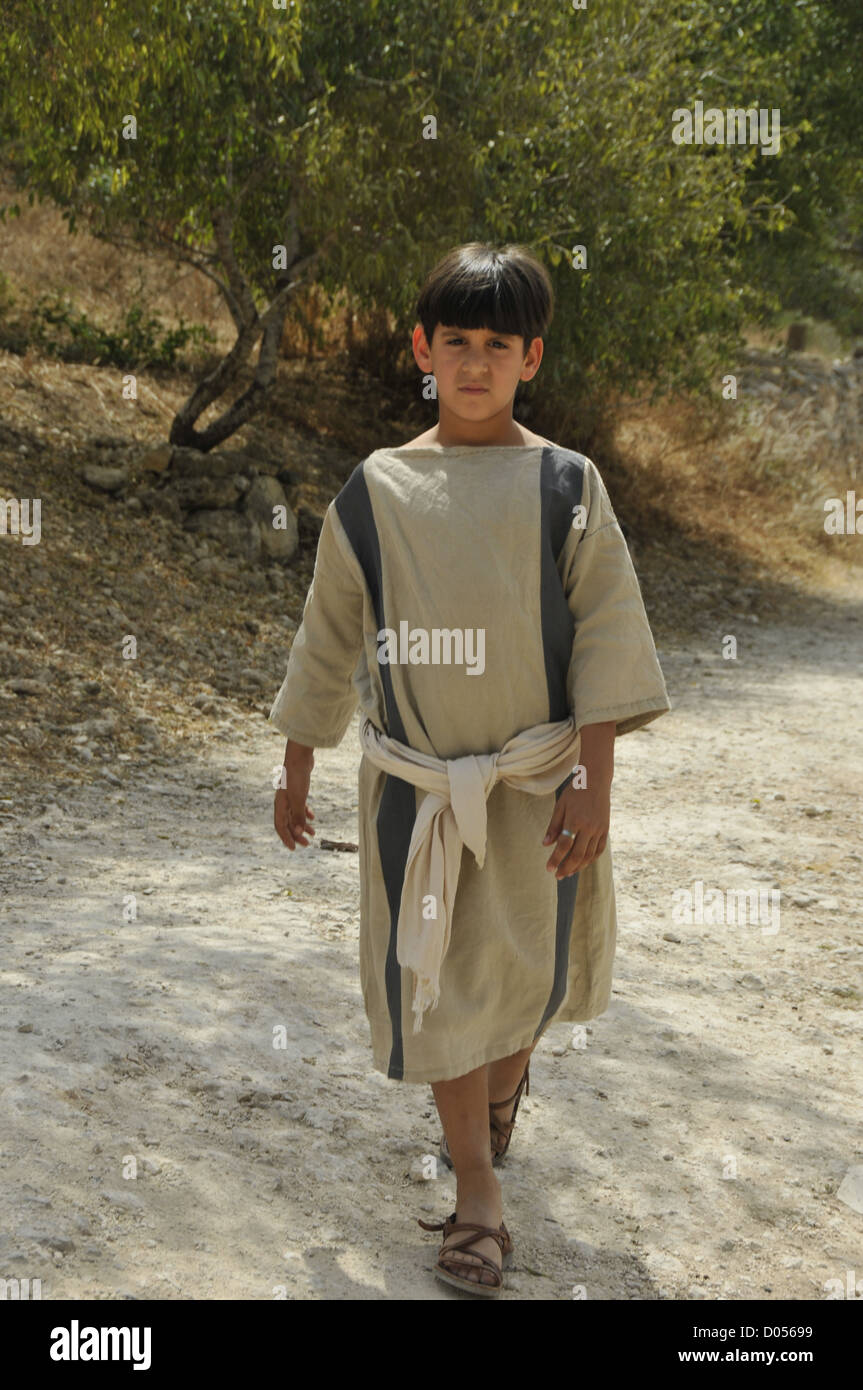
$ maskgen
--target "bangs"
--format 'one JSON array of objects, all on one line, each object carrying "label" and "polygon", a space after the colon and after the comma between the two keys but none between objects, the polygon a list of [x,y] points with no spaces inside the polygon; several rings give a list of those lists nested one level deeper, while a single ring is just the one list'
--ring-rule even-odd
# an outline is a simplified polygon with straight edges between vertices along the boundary
[{"label": "bangs", "polygon": [[526,348],[535,337],[544,335],[550,321],[553,303],[551,283],[545,268],[522,247],[509,247],[499,251],[483,243],[472,243],[452,250],[430,274],[417,301],[417,314],[430,344],[436,325],[467,329],[488,329],[496,333],[522,336]]}]

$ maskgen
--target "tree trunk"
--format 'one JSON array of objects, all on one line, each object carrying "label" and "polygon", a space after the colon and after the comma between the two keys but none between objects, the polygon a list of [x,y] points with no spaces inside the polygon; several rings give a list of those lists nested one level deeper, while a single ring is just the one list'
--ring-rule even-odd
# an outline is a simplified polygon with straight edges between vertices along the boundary
[{"label": "tree trunk", "polygon": [[[290,299],[298,287],[304,283],[304,274],[322,253],[324,246],[300,261],[295,209],[292,201],[287,236],[288,266],[278,277],[276,294],[263,315],[258,314],[250,287],[240,268],[233,251],[231,217],[225,208],[213,213],[214,234],[230,291],[225,297],[238,331],[236,340],[230,351],[214,370],[201,380],[173,418],[169,436],[170,443],[206,452],[230,436],[259,410],[276,377],[279,347]],[[227,391],[238,378],[258,338],[261,344],[252,383],[229,407],[203,430],[195,429],[195,423],[206,409]]]}]

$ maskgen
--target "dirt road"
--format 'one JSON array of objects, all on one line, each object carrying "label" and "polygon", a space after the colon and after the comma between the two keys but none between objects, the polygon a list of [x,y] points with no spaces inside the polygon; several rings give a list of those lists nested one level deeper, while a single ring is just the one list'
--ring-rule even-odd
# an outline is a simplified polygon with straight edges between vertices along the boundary
[{"label": "dirt road", "polygon": [[[358,855],[281,847],[271,827],[271,776],[284,744],[260,716],[225,721],[210,741],[188,742],[185,759],[120,763],[116,780],[61,796],[38,784],[2,808],[2,995],[0,1067],[2,1225],[0,1277],[42,1278],[42,1298],[440,1299],[464,1297],[431,1277],[438,1241],[415,1224],[452,1211],[455,1185],[445,1170],[425,1183],[410,1176],[411,1164],[437,1149],[439,1129],[429,1087],[392,1082],[372,1070],[357,970]],[[553,1025],[539,1046],[503,1180],[505,1218],[516,1242],[506,1299],[826,1299],[831,1279],[863,1278],[863,1217],[836,1196],[845,1172],[863,1159],[860,1123],[863,851],[859,814],[863,769],[860,605],[825,605],[817,623],[738,624],[738,660],[721,658],[721,630],[661,655],[675,711],[618,742],[612,832],[620,918],[612,1007],[583,1031]],[[310,793],[320,836],[356,842],[356,721],[339,750],[319,751]],[[778,930],[761,923],[675,922],[674,902],[708,889],[780,891]]]}]

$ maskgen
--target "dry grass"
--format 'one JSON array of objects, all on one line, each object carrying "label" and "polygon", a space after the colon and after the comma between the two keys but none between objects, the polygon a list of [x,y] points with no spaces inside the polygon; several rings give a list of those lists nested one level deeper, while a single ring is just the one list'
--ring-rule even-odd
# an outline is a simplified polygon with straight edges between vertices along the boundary
[{"label": "dry grass", "polygon": [[116,328],[129,305],[138,297],[172,324],[181,316],[188,321],[206,323],[217,337],[219,349],[227,350],[233,340],[233,325],[217,287],[190,266],[175,264],[165,253],[113,247],[81,230],[71,237],[59,208],[48,202],[28,207],[25,194],[16,194],[9,183],[0,184],[0,203],[19,202],[21,218],[8,218],[0,224],[0,265],[17,300],[13,312],[22,313],[42,293],[68,296],[80,310],[106,327]]}]

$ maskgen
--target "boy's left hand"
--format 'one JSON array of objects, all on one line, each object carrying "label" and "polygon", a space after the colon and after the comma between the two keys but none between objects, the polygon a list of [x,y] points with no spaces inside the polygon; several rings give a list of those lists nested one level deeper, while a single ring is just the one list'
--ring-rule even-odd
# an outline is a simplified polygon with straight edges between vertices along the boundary
[{"label": "boy's left hand", "polygon": [[[590,785],[584,788],[567,787],[557,800],[543,844],[558,841],[546,866],[559,879],[572,875],[588,865],[602,853],[607,842],[610,820],[611,778],[593,776],[589,778]],[[562,829],[575,832],[573,837],[561,834]]]}]

